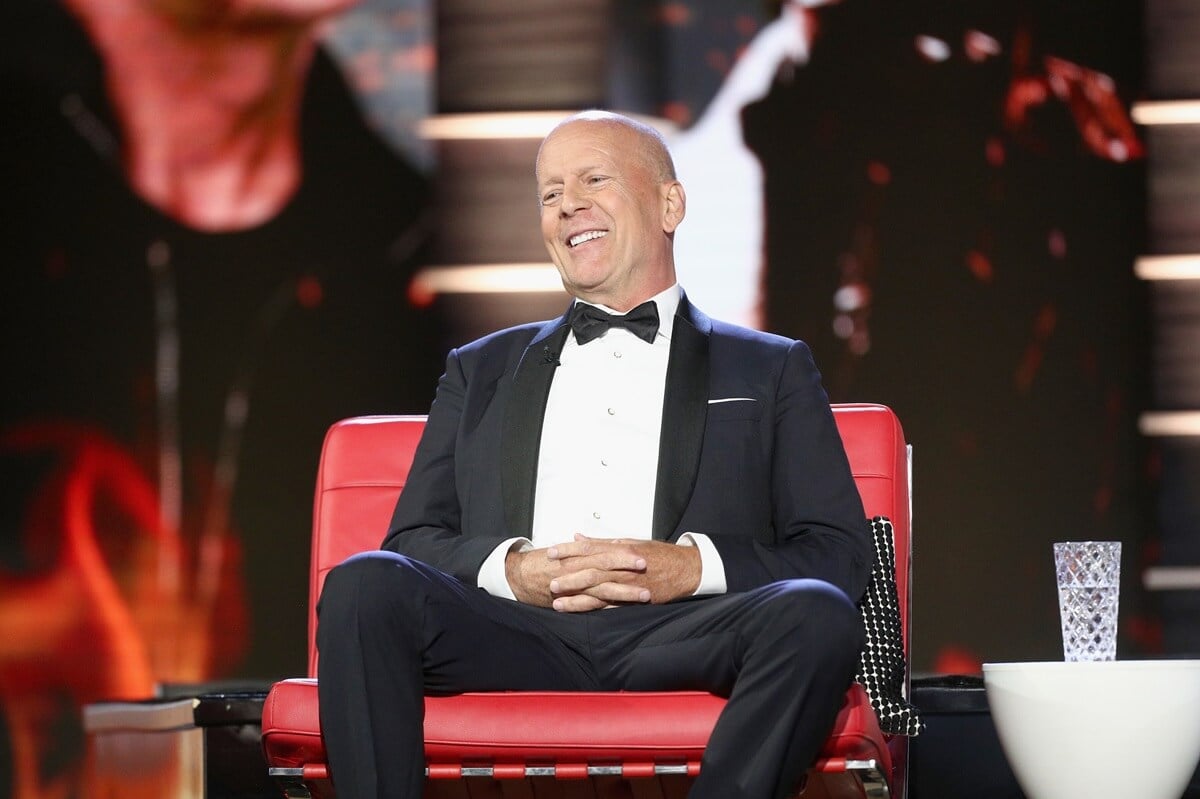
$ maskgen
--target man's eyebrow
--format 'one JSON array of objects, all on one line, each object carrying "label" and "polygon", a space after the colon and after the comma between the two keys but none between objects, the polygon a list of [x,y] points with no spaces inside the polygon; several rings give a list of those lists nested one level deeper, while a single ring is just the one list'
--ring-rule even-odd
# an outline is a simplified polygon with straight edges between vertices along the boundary
[{"label": "man's eyebrow", "polygon": [[[600,164],[590,164],[571,170],[569,174],[577,177],[597,171],[607,173],[613,171],[611,167]],[[540,180],[538,184],[539,188],[551,185],[558,185],[565,182],[565,178],[560,176],[555,175]]]}]

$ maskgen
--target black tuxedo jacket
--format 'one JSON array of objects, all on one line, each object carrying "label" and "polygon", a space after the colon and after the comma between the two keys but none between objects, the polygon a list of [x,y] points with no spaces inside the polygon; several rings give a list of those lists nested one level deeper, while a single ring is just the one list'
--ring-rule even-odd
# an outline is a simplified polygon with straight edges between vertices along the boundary
[{"label": "black tuxedo jacket", "polygon": [[[873,551],[863,510],[818,372],[806,344],[709,319],[682,298],[674,322],[666,381],[653,520],[653,538],[674,542],[684,531],[708,534],[722,558],[729,592],[742,591],[781,579],[803,577],[826,579],[857,601],[868,580]],[[405,489],[397,504],[383,547],[423,561],[474,586],[482,562],[507,537],[530,536],[542,418],[558,355],[569,332],[566,315],[556,320],[508,328],[450,352]]]}]

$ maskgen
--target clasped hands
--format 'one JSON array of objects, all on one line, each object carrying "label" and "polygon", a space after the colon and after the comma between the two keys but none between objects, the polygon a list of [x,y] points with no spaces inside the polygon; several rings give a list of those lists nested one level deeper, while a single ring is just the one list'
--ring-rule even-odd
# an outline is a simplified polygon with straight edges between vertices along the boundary
[{"label": "clasped hands", "polygon": [[524,552],[510,551],[505,560],[506,576],[516,598],[520,601],[565,612],[583,612],[616,605],[655,603],[662,604],[694,593],[700,582],[701,565],[699,549],[654,540],[602,539],[576,534],[572,541]]}]

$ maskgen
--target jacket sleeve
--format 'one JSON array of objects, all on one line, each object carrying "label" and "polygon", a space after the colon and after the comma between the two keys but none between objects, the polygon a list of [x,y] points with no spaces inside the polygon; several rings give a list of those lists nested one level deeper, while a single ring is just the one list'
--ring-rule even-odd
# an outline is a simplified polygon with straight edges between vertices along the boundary
[{"label": "jacket sleeve", "polygon": [[858,601],[867,584],[874,555],[868,521],[817,369],[806,345],[796,341],[788,352],[776,386],[775,415],[769,421],[769,492],[771,508],[771,536],[746,535],[743,531],[706,531],[722,557],[729,592],[742,591],[781,579],[810,578],[825,580],[842,589],[853,600]]},{"label": "jacket sleeve", "polygon": [[422,561],[471,585],[475,585],[480,567],[489,554],[507,538],[502,521],[497,521],[496,530],[468,535],[463,535],[463,517],[457,478],[458,472],[456,454],[460,440],[460,430],[468,382],[458,350],[452,350],[447,358],[446,369],[439,381],[435,398],[404,489],[398,501],[381,548]]}]

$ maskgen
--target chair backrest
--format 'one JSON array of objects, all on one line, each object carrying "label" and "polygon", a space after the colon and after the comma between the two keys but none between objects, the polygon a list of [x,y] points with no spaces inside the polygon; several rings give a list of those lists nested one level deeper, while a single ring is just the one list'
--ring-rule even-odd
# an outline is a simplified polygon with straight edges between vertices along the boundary
[{"label": "chair backrest", "polygon": [[[337,423],[328,431],[322,451],[315,495],[309,606],[309,676],[316,676],[315,607],[327,572],[352,554],[379,547],[398,496],[405,485],[415,450],[425,424],[425,416],[373,416],[347,419]],[[907,449],[898,419],[886,406],[870,404],[834,404],[833,411],[868,516],[885,515],[892,520],[895,538],[897,581],[906,646],[908,641],[908,602],[910,535],[910,511]]]}]

